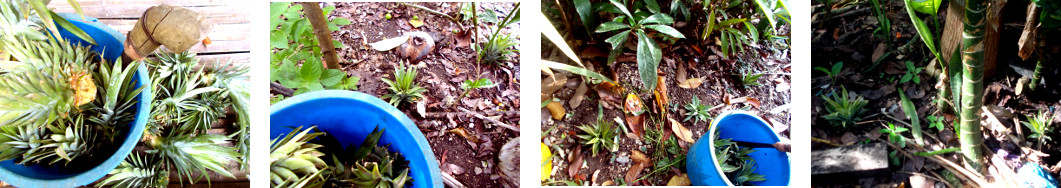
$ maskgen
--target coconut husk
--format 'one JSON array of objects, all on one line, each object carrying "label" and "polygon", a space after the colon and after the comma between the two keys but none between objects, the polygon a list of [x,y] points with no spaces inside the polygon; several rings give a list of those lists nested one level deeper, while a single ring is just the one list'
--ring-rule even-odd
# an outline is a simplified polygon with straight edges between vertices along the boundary
[{"label": "coconut husk", "polygon": [[211,29],[211,25],[203,16],[196,12],[180,7],[162,4],[147,9],[136,23],[128,35],[125,44],[125,55],[133,59],[140,59],[153,52],[161,46],[164,46],[173,52],[182,52],[186,51],[204,39]]}]

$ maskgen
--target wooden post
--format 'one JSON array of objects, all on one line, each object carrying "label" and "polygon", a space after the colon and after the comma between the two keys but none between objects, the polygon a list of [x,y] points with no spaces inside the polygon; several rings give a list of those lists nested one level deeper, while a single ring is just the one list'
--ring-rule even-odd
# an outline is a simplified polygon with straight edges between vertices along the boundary
[{"label": "wooden post", "polygon": [[327,67],[330,69],[340,69],[337,56],[331,35],[330,36],[330,31],[327,26],[327,21],[324,16],[321,8],[319,4],[314,2],[301,2],[304,12],[304,16],[310,21],[319,44],[320,49]]}]

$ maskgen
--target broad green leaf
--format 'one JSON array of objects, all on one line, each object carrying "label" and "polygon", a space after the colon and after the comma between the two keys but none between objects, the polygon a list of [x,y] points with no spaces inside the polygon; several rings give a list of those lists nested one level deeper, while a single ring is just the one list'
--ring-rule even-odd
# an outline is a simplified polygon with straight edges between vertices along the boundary
[{"label": "broad green leaf", "polygon": [[733,25],[738,23],[747,21],[747,19],[745,18],[735,18],[733,19],[729,19],[721,21],[717,26],[722,27],[732,26]]},{"label": "broad green leaf", "polygon": [[702,40],[707,40],[710,35],[715,29],[716,25],[715,20],[715,13],[714,11],[710,11],[708,15],[708,23],[706,26],[702,35]]},{"label": "broad green leaf", "polygon": [[903,111],[911,121],[911,126],[912,130],[911,132],[915,141],[919,145],[923,145],[922,131],[918,114],[917,115],[917,110],[914,105],[912,101],[907,98],[904,91],[900,87],[898,90],[901,98],[901,104]]},{"label": "broad green leaf", "polygon": [[[270,18],[279,18],[279,16],[286,12],[290,4],[289,2],[272,2],[270,5]],[[275,28],[276,24],[276,23],[272,24]]]},{"label": "broad green leaf", "polygon": [[288,43],[288,35],[282,31],[280,30],[273,30],[270,34],[270,44],[272,48],[283,49],[289,48]]},{"label": "broad green leaf", "polygon": [[619,49],[623,48],[625,42],[628,36],[631,31],[627,30],[628,31],[624,31],[612,36],[605,40],[607,43],[612,44],[612,48],[615,49]]},{"label": "broad green leaf", "polygon": [[346,75],[343,71],[336,69],[325,69],[320,79],[321,84],[328,87],[333,86],[341,82]]},{"label": "broad green leaf", "polygon": [[655,30],[668,36],[675,38],[684,38],[686,37],[677,30],[669,26],[663,25],[646,25],[643,27],[650,29]]},{"label": "broad green leaf", "polygon": [[934,15],[938,13],[938,10],[941,4],[942,0],[904,0],[907,7],[922,13]]},{"label": "broad green leaf", "polygon": [[763,1],[765,0],[754,0],[754,1],[757,6],[759,10],[764,16],[767,20],[770,25],[771,29],[772,28],[776,26],[776,21],[774,17],[773,8],[768,4]]},{"label": "broad green leaf", "polygon": [[335,18],[331,21],[336,25],[341,26],[350,25],[351,23],[352,22],[345,18]]},{"label": "broad green leaf", "polygon": [[596,79],[614,83],[612,80],[598,73],[582,68],[565,64],[547,60],[542,60],[542,64],[543,68],[549,68],[562,70],[566,71],[580,75]]},{"label": "broad green leaf", "polygon": [[843,63],[843,62],[839,62],[833,65],[831,75],[840,75],[838,74],[842,71]]},{"label": "broad green leaf", "polygon": [[343,80],[343,89],[352,90],[356,90],[358,89],[357,85],[360,79],[360,78],[355,76],[351,76]]},{"label": "broad green leaf", "polygon": [[65,29],[72,34],[83,40],[88,41],[88,45],[89,44],[95,45],[95,39],[92,39],[92,36],[88,36],[88,34],[83,31],[75,25],[61,16],[49,10],[48,13],[52,15],[53,18],[55,18],[55,23],[59,24],[59,28]]},{"label": "broad green leaf", "polygon": [[594,29],[590,25],[595,18],[595,13],[592,9],[592,3],[588,0],[574,0],[573,3],[583,25],[587,27],[587,31],[593,31]]},{"label": "broad green leaf", "polygon": [[[555,27],[546,27],[546,29],[541,29],[541,34],[547,39],[559,48],[567,57],[573,61],[575,61],[578,65],[583,66],[583,65],[580,59],[574,52],[572,48],[570,47],[559,33]],[[541,12],[537,12],[537,14],[532,14],[533,17],[539,17],[533,20],[544,20],[536,25],[549,26],[553,25]]]},{"label": "broad green leaf", "polygon": [[622,29],[630,28],[630,25],[623,23],[611,21],[603,23],[597,28],[596,33],[600,33],[612,31]]},{"label": "broad green leaf", "polygon": [[660,13],[660,7],[656,0],[645,0],[644,2],[647,9],[652,13]]},{"label": "broad green leaf", "polygon": [[[619,10],[628,17],[633,20],[634,19],[633,15],[629,12],[626,6],[619,0],[610,0],[609,2],[617,9]],[[635,22],[637,21],[635,20],[634,20]]]},{"label": "broad green leaf", "polygon": [[318,60],[306,60],[302,65],[299,75],[300,79],[305,82],[319,82],[322,73],[324,69],[322,63]]},{"label": "broad green leaf", "polygon": [[605,12],[617,14],[622,14],[622,12],[618,8],[611,4],[607,2],[596,2],[598,3],[593,3],[593,11],[598,12]]},{"label": "broad green leaf", "polygon": [[[935,43],[933,35],[930,29],[924,21],[917,16],[912,7],[916,7],[918,5],[911,5],[911,3],[915,3],[919,0],[905,0],[906,5],[906,9],[910,18],[914,24],[915,28],[922,40],[930,50],[932,54],[938,58],[942,57],[938,51]],[[932,3],[928,1],[936,1],[935,4],[936,8],[938,8],[940,0],[920,0],[928,3]],[[935,14],[933,9],[933,13],[929,14]]]},{"label": "broad green leaf", "polygon": [[649,90],[655,89],[658,77],[657,72],[657,67],[662,55],[660,47],[649,37],[643,32],[638,32],[636,33],[638,40],[636,57],[640,76],[645,87],[644,89]]},{"label": "broad green leaf", "polygon": [[657,13],[647,17],[638,22],[642,25],[649,24],[659,24],[666,25],[673,24],[674,22],[673,18],[666,14],[661,13]]}]

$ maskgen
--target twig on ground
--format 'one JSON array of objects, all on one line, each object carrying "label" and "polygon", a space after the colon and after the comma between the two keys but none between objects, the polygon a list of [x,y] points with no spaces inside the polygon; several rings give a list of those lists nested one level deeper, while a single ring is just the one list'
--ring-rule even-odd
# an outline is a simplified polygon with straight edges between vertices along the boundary
[{"label": "twig on ground", "polygon": [[270,82],[271,89],[277,93],[285,96],[286,97],[291,97],[293,94],[294,90],[283,86],[281,84],[274,82]]},{"label": "twig on ground", "polygon": [[[470,113],[464,112],[427,112],[426,116],[429,117],[437,117],[435,118],[442,117],[458,115],[470,115]],[[483,112],[478,112],[480,113],[488,115],[518,115],[520,111],[481,111]]]},{"label": "twig on ground", "polygon": [[[979,187],[984,187],[989,185],[983,177],[978,174],[980,173],[974,173],[964,167],[946,159],[937,155],[925,156],[928,159],[939,164],[945,168],[955,173],[956,177],[975,183]],[[897,146],[892,143],[885,140],[875,139],[875,140],[886,143],[890,147],[899,152],[909,157],[916,157],[918,156],[908,152]],[[923,149],[918,145],[914,144],[913,146],[917,148]]]},{"label": "twig on ground", "polygon": [[441,174],[443,181],[448,187],[459,188],[465,188],[465,186],[463,184],[447,173],[445,172],[441,173]]},{"label": "twig on ground", "polygon": [[460,21],[460,20],[455,17],[449,15],[429,8],[413,4],[411,4],[402,2],[398,4],[400,5],[407,6],[419,9],[435,14],[442,16],[458,24],[459,28],[464,28],[464,27]]},{"label": "twig on ground", "polygon": [[521,131],[517,128],[511,125],[506,124],[496,120],[494,120],[480,114],[473,112],[470,111],[461,107],[458,107],[458,109],[473,116],[474,117],[485,120],[494,124],[502,127],[507,128],[516,132],[520,132]]}]

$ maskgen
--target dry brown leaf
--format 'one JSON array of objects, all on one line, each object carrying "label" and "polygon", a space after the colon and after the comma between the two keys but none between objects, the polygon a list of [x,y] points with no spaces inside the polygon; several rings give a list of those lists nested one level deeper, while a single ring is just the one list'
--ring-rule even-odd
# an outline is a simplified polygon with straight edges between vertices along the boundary
[{"label": "dry brown leaf", "polygon": [[638,163],[631,166],[626,175],[625,178],[626,183],[631,184],[632,184],[636,181],[640,174],[640,172],[645,168],[644,163]]},{"label": "dry brown leaf", "polygon": [[672,124],[671,128],[674,133],[676,137],[680,139],[690,143],[694,143],[695,141],[696,140],[692,139],[692,134],[693,134],[690,130],[683,126],[677,121],[673,119],[669,119],[669,120]]},{"label": "dry brown leaf", "polygon": [[456,128],[449,130],[448,131],[448,132],[456,134],[470,141],[475,143],[479,143],[480,141],[477,136],[478,135],[474,135],[469,132],[463,127],[458,127],[460,128]]},{"label": "dry brown leaf", "polygon": [[657,87],[655,91],[654,92],[655,97],[655,101],[659,110],[661,114],[665,116],[666,112],[666,105],[668,105],[669,101],[667,89],[665,82],[665,77],[663,76],[659,76],[657,80]]},{"label": "dry brown leaf", "polygon": [[568,165],[568,173],[569,177],[575,178],[579,176],[579,172],[583,164],[584,159],[580,153],[572,153],[572,155],[576,155],[575,160]]},{"label": "dry brown leaf", "polygon": [[558,73],[550,71],[549,72],[549,68],[543,69],[542,73],[548,77],[542,79],[541,88],[541,100],[544,101],[552,97],[551,95],[563,87],[567,82],[567,77],[562,73]]},{"label": "dry brown leaf", "polygon": [[560,120],[565,116],[566,112],[563,106],[560,102],[553,101],[546,105],[546,107],[550,112],[550,113],[555,120]]},{"label": "dry brown leaf", "polygon": [[614,181],[610,180],[608,180],[604,182],[600,185],[603,186],[613,186],[615,185]]},{"label": "dry brown leaf", "polygon": [[760,101],[754,98],[748,97],[737,97],[739,98],[735,98],[728,100],[727,105],[729,104],[733,104],[744,103],[752,106],[756,108],[760,108]]},{"label": "dry brown leaf", "polygon": [[[625,115],[629,129],[635,135],[634,139],[640,140],[642,133],[645,116],[643,112],[643,106],[639,97],[633,94],[629,94],[626,99],[624,105],[624,109],[627,113]],[[635,116],[633,113],[641,113]]]},{"label": "dry brown leaf", "polygon": [[653,164],[652,163],[647,156],[638,150],[634,149],[636,150],[631,150],[631,159],[636,163],[643,163],[647,165],[645,166],[650,166]]},{"label": "dry brown leaf", "polygon": [[691,78],[680,82],[678,85],[679,87],[687,89],[691,89],[699,87],[703,82],[701,78]]},{"label": "dry brown leaf", "polygon": [[[601,100],[613,104],[618,105],[622,102],[622,97],[621,93],[625,90],[620,86],[616,84],[609,82],[603,82],[593,87],[596,91]],[[606,107],[610,109],[607,105]]]},{"label": "dry brown leaf", "polygon": [[577,109],[580,105],[584,99],[586,93],[588,89],[585,83],[586,82],[581,82],[575,92],[572,96],[568,102],[569,106],[573,109]]},{"label": "dry brown leaf", "polygon": [[691,181],[688,177],[688,175],[683,173],[683,174],[673,176],[669,181],[668,180],[667,186],[689,186],[691,185]]}]

